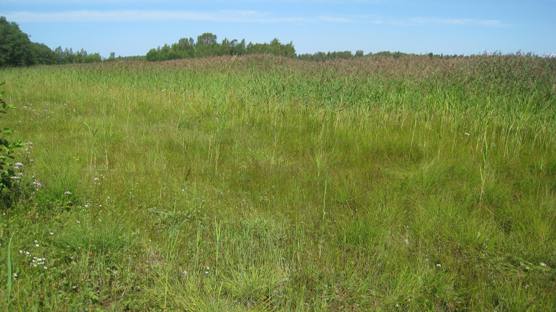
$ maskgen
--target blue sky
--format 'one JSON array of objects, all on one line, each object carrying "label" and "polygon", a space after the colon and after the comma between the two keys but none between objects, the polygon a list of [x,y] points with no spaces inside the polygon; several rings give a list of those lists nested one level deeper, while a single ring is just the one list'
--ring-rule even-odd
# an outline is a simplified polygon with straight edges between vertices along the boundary
[{"label": "blue sky", "polygon": [[225,37],[257,42],[268,41],[276,37],[285,42],[293,41],[298,52],[345,50],[375,52],[387,50],[420,53],[468,54],[499,51],[505,53],[520,51],[542,54],[556,54],[556,0],[508,0],[504,1],[482,0],[425,0],[421,1],[397,0],[278,0],[192,1],[116,0],[0,0],[0,15],[18,23],[33,41],[45,43],[51,47],[61,46],[101,53],[106,57],[112,50],[118,55],[144,55],[150,48],[177,41],[180,37],[195,37],[203,32],[214,32],[220,40]]}]

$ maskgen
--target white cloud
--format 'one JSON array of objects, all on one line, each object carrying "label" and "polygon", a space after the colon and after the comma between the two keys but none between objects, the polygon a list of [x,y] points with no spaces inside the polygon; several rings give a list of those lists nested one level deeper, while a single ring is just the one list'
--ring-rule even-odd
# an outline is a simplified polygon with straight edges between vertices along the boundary
[{"label": "white cloud", "polygon": [[499,20],[493,19],[481,19],[459,18],[444,18],[422,17],[415,17],[410,19],[409,18],[409,22],[417,24],[432,24],[455,25],[480,26],[489,27],[498,27],[506,25]]},{"label": "white cloud", "polygon": [[352,23],[397,26],[413,26],[437,24],[441,25],[464,26],[495,27],[506,26],[500,20],[492,19],[448,18],[426,17],[413,17],[401,19],[383,17],[371,15],[331,15],[309,16],[283,16],[270,13],[251,10],[194,11],[180,10],[72,10],[70,11],[54,11],[50,12],[22,11],[0,13],[8,19],[18,22],[34,23],[57,22],[118,22],[141,21],[176,21],[209,22],[242,23]]}]

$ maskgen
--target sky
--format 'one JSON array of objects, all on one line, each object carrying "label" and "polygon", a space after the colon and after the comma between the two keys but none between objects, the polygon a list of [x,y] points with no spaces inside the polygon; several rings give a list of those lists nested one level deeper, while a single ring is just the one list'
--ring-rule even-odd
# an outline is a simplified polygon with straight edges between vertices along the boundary
[{"label": "sky", "polygon": [[255,42],[267,42],[277,37],[282,42],[293,42],[298,53],[309,53],[320,51],[362,50],[366,52],[397,51],[414,53],[473,54],[488,52],[531,52],[541,55],[556,55],[556,0],[412,0],[258,0],[197,0],[185,1],[163,0],[0,0],[0,15],[19,24],[20,28],[30,36],[32,41],[44,43],[53,48],[60,46],[100,53],[106,57],[111,51],[121,56],[144,55],[150,48],[172,43],[183,37],[195,37],[204,32],[213,32],[219,39],[244,39]]}]

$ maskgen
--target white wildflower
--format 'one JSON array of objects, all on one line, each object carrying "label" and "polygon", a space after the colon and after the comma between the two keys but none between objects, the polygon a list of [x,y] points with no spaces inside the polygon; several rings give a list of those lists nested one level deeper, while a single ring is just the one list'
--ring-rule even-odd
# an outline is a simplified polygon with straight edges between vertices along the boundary
[{"label": "white wildflower", "polygon": [[42,184],[39,180],[34,180],[33,183],[34,188],[37,190],[41,188],[42,188],[43,185]]}]

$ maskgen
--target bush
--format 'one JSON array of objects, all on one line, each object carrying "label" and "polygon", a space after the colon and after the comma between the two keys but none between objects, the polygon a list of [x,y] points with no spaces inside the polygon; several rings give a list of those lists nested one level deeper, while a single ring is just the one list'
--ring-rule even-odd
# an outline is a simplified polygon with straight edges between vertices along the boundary
[{"label": "bush", "polygon": [[[7,128],[0,128],[0,208],[7,208],[11,206],[16,197],[17,189],[21,176],[21,172],[19,172],[22,166],[21,163],[15,162],[14,152],[17,148],[21,147],[21,143],[17,142],[12,142],[6,137],[11,133],[11,129]],[[0,89],[0,115],[6,114],[11,107],[3,99],[3,93]]]}]

